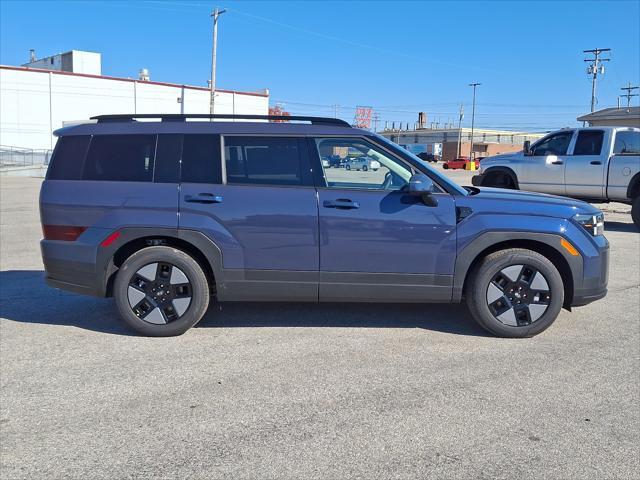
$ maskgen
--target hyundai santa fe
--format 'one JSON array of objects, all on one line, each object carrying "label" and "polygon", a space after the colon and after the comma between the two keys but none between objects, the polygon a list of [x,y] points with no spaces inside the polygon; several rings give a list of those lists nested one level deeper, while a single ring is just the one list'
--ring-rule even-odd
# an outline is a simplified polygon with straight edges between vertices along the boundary
[{"label": "hyundai santa fe", "polygon": [[[123,320],[139,333],[152,336],[180,335],[202,319],[211,301],[231,301],[454,303],[465,302],[477,323],[497,336],[532,337],[553,324],[561,309],[583,305],[606,296],[609,244],[603,234],[603,213],[587,203],[556,196],[490,188],[460,187],[406,150],[369,131],[353,128],[344,121],[329,118],[220,115],[146,115],[100,115],[91,122],[62,128],[41,190],[42,252],[47,282],[54,287],[101,297],[114,297]],[[322,158],[357,151],[380,167],[356,173],[323,166]]]}]

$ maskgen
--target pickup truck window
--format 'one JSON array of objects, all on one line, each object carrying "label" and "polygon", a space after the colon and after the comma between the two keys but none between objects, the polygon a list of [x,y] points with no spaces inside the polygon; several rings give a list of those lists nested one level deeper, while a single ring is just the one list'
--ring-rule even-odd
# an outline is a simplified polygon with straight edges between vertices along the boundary
[{"label": "pickup truck window", "polygon": [[572,131],[563,131],[547,137],[532,147],[532,155],[535,156],[560,155],[565,155],[574,132]]},{"label": "pickup truck window", "polygon": [[617,131],[613,153],[616,155],[640,155],[640,132],[632,131]]},{"label": "pickup truck window", "polygon": [[602,148],[604,136],[604,132],[600,130],[583,130],[579,131],[573,155],[600,155]]}]

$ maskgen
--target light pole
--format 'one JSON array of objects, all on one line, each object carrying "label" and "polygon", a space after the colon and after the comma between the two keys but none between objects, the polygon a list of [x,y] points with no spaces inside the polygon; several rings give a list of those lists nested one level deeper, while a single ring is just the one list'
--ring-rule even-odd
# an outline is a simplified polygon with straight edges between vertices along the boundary
[{"label": "light pole", "polygon": [[472,112],[471,135],[470,149],[469,160],[472,161],[473,159],[474,131],[475,112],[476,90],[477,86],[481,85],[481,83],[473,83],[468,85],[473,87],[473,101]]},{"label": "light pole", "polygon": [[213,17],[213,31],[212,54],[211,79],[210,86],[210,114],[214,114],[215,91],[216,71],[217,38],[217,27],[218,17],[222,14],[226,12],[226,10],[220,10],[217,6],[214,11],[211,13],[211,17]]}]

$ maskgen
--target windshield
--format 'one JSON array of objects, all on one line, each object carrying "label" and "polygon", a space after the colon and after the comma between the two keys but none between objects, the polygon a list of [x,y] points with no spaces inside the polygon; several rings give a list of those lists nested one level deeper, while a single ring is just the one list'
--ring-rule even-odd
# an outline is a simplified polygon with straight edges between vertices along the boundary
[{"label": "windshield", "polygon": [[406,159],[409,159],[414,165],[418,164],[420,170],[429,175],[436,183],[440,184],[443,188],[451,193],[462,195],[469,195],[469,191],[459,185],[443,174],[437,171],[426,162],[407,150],[401,147],[397,144],[382,136],[374,133],[372,136],[377,141],[383,144],[393,151]]}]

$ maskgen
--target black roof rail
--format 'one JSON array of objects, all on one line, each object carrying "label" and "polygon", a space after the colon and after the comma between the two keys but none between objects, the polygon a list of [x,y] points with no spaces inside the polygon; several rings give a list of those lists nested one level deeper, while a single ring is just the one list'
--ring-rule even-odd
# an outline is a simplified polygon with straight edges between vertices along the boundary
[{"label": "black roof rail", "polygon": [[174,114],[161,113],[157,114],[116,114],[100,115],[91,117],[92,120],[97,120],[99,124],[103,122],[122,121],[132,121],[136,119],[151,118],[159,118],[163,121],[185,121],[190,118],[215,119],[246,120],[292,121],[307,121],[315,125],[331,125],[347,127],[352,127],[349,123],[341,119],[326,117],[300,116],[268,115],[261,115],[249,114],[245,115],[239,114]]}]

